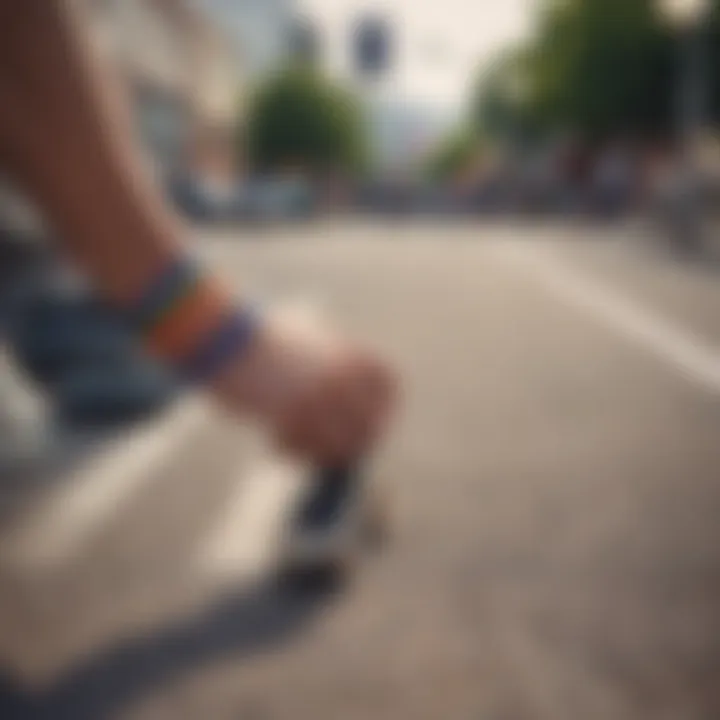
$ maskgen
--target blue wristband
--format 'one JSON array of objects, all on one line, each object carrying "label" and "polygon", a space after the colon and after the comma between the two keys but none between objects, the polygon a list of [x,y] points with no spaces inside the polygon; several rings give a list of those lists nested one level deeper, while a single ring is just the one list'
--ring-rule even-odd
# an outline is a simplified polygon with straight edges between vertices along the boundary
[{"label": "blue wristband", "polygon": [[129,316],[134,328],[144,333],[149,331],[162,320],[163,316],[184,297],[191,291],[198,281],[200,273],[198,268],[193,262],[186,258],[179,258],[168,265],[153,281],[146,289],[134,305],[130,308]]},{"label": "blue wristband", "polygon": [[180,366],[181,375],[188,382],[195,384],[207,383],[223,371],[228,363],[242,355],[247,350],[254,340],[260,322],[257,313],[248,309],[235,312],[225,318],[221,323]]}]

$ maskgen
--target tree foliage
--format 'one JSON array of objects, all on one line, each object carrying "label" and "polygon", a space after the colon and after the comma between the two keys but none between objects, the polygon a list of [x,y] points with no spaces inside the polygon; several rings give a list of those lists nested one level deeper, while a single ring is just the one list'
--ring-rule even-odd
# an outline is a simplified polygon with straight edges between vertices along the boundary
[{"label": "tree foliage", "polygon": [[532,81],[531,66],[532,58],[527,48],[513,48],[505,52],[499,57],[479,84],[479,89],[474,103],[473,112],[474,127],[481,133],[496,139],[513,142],[532,137],[540,129],[541,119],[529,93]]},{"label": "tree foliage", "polygon": [[708,49],[706,60],[709,76],[708,109],[716,124],[720,124],[720,0],[713,0],[710,12],[710,17],[708,25],[708,34],[705,45]]},{"label": "tree foliage", "polygon": [[[480,80],[474,107],[475,122],[496,134],[511,123],[527,132],[543,128],[556,128],[581,132],[584,136],[601,137],[616,134],[664,134],[673,126],[679,75],[681,71],[681,31],[663,15],[660,0],[556,0],[546,5],[539,18],[537,34],[531,42],[500,59],[491,73]],[[708,108],[717,120],[720,111],[720,0],[709,0],[712,4],[704,25],[706,53],[704,65]],[[521,99],[509,91],[519,74],[522,85]]]},{"label": "tree foliage", "polygon": [[593,134],[658,131],[666,130],[672,122],[673,66],[673,44],[670,32],[659,16],[656,0],[575,0],[552,7],[543,18],[539,43],[533,50],[533,103],[541,115]]},{"label": "tree foliage", "polygon": [[437,181],[443,181],[449,179],[465,170],[477,158],[480,148],[479,141],[476,135],[468,130],[462,129],[454,132],[442,141],[428,159],[427,164],[427,173],[430,179]]},{"label": "tree foliage", "polygon": [[310,67],[290,69],[273,78],[258,91],[251,105],[243,142],[247,144],[249,159],[253,167],[261,171],[274,171],[288,167],[301,168],[309,172],[346,171],[357,171],[364,162],[364,136],[362,112],[354,98],[350,94],[328,81]]}]

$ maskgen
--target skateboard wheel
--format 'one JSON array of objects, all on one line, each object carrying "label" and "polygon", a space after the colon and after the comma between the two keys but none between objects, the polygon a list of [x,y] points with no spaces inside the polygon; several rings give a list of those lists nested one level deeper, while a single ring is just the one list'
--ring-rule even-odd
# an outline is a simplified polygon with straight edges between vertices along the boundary
[{"label": "skateboard wheel", "polygon": [[281,580],[283,585],[292,591],[304,594],[331,594],[339,591],[345,586],[349,573],[349,569],[345,563],[337,562],[320,563],[307,565],[294,565],[286,567],[281,573]]}]

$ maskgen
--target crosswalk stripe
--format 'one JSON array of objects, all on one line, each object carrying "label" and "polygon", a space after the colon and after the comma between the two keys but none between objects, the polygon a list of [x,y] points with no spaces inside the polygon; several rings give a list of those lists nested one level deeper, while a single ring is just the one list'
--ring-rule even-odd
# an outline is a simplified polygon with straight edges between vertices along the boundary
[{"label": "crosswalk stripe", "polygon": [[586,312],[615,332],[642,347],[674,369],[684,378],[713,393],[720,393],[720,354],[717,349],[702,338],[654,313],[633,299],[581,272],[564,264],[560,259],[548,253],[536,252],[524,247],[520,253],[516,248],[505,246],[502,257],[530,273],[548,291],[560,300]]},{"label": "crosswalk stripe", "polygon": [[58,490],[43,501],[38,509],[3,537],[0,553],[0,563],[27,570],[46,570],[56,568],[73,559],[83,548],[101,526],[105,525],[140,488],[153,477],[174,448],[200,427],[207,415],[206,406],[193,398],[182,402],[161,419],[140,427],[102,452],[99,457],[58,483]]},{"label": "crosswalk stripe", "polygon": [[198,571],[205,577],[218,581],[251,581],[259,576],[271,566],[278,551],[289,510],[298,494],[302,484],[302,471],[299,465],[267,456],[253,463],[239,474],[236,490],[220,520],[201,545],[197,560]]},{"label": "crosswalk stripe", "polygon": [[[286,519],[303,485],[304,468],[302,464],[279,458],[259,441],[254,459],[247,459],[239,469],[235,492],[220,519],[200,546],[196,561],[198,573],[214,582],[250,582],[270,568],[278,552]],[[291,298],[274,307],[274,320],[292,332],[315,336],[319,340],[323,339],[322,325],[326,304],[319,296],[306,293]]]},{"label": "crosswalk stripe", "polygon": [[[209,417],[208,406],[201,399],[191,398],[178,405],[160,420],[139,428],[104,450],[97,459],[58,481],[58,490],[49,494],[31,514],[22,518],[20,524],[3,533],[0,546],[0,566],[27,571],[50,571],[64,566],[82,553],[101,527],[108,524],[144,485],[160,475],[163,463]],[[211,538],[204,543],[199,562],[204,571],[217,576],[251,573],[266,563],[278,534],[283,515],[299,485],[300,472],[297,466],[279,460],[267,452],[252,465],[245,462],[236,496],[230,503],[226,514]],[[301,332],[313,332],[321,315],[321,304],[317,299],[304,296],[277,305],[277,321]]]}]

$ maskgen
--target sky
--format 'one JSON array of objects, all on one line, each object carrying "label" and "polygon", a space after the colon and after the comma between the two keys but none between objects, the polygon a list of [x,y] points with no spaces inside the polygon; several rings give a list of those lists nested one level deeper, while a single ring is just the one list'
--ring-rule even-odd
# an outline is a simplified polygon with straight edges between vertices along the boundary
[{"label": "sky", "polygon": [[340,76],[347,76],[349,71],[348,37],[353,19],[370,10],[378,10],[389,18],[395,30],[397,47],[394,68],[386,83],[386,89],[397,97],[431,106],[453,114],[461,109],[478,66],[489,62],[497,50],[527,35],[532,25],[534,0],[299,0],[301,8],[323,28],[329,69]]}]

